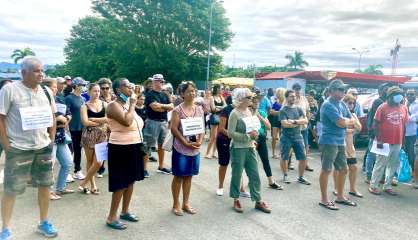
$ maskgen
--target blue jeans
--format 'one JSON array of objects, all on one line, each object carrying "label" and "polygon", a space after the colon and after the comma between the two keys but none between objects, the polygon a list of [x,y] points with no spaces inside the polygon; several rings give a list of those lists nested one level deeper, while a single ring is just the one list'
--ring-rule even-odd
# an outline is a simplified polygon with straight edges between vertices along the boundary
[{"label": "blue jeans", "polygon": [[371,152],[370,150],[371,150],[373,144],[374,138],[370,138],[369,142],[367,155],[366,158],[366,171],[367,179],[370,180],[371,180],[371,178],[374,166],[376,159],[376,154]]},{"label": "blue jeans", "polygon": [[63,143],[64,144],[55,144],[53,150],[53,155],[58,161],[61,167],[59,171],[58,178],[57,177],[56,191],[62,191],[65,189],[67,176],[69,173],[73,165],[73,161],[70,149],[69,149],[68,145]]}]

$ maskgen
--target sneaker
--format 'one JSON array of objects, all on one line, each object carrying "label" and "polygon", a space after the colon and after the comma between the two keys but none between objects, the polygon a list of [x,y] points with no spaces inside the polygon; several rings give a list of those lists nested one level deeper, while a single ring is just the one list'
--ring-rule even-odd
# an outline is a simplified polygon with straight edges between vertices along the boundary
[{"label": "sneaker", "polygon": [[305,169],[307,171],[313,172],[314,170],[314,169],[308,166],[306,166]]},{"label": "sneaker", "polygon": [[3,240],[9,240],[11,235],[11,233],[9,229],[5,228],[6,229],[3,229],[0,235],[0,239]]},{"label": "sneaker", "polygon": [[302,184],[309,185],[311,185],[311,183],[302,176],[300,176],[297,181]]},{"label": "sneaker", "polygon": [[294,170],[294,166],[293,165],[289,165],[288,168],[290,170]]},{"label": "sneaker", "polygon": [[146,170],[144,170],[144,178],[149,178],[150,176],[148,171]]},{"label": "sneaker", "polygon": [[391,183],[392,186],[398,186],[398,180],[395,178],[394,177]]},{"label": "sneaker", "polygon": [[290,184],[291,183],[290,180],[289,180],[287,175],[283,175],[283,182],[287,184]]},{"label": "sneaker", "polygon": [[271,210],[265,202],[261,201],[259,203],[258,201],[255,205],[255,209],[259,210],[265,213],[271,213]]},{"label": "sneaker", "polygon": [[74,179],[82,180],[86,178],[85,177],[81,171],[79,171],[74,174]]},{"label": "sneaker", "polygon": [[239,213],[243,213],[243,209],[241,205],[239,200],[237,199],[235,200],[234,201],[233,208],[235,211]]},{"label": "sneaker", "polygon": [[46,219],[45,221],[38,225],[38,232],[46,237],[51,238],[56,237],[58,234],[57,230],[54,228],[52,224],[50,224]]},{"label": "sneaker", "polygon": [[283,187],[275,182],[271,183],[273,184],[269,184],[269,187],[276,190],[283,190]]},{"label": "sneaker", "polygon": [[158,167],[157,172],[165,174],[171,174],[171,170],[170,170],[166,168],[159,168]]},{"label": "sneaker", "polygon": [[71,183],[75,181],[71,174],[68,174],[67,176],[66,183]]},{"label": "sneaker", "polygon": [[149,157],[149,161],[153,162],[157,162],[157,159],[155,157],[151,156]]},{"label": "sneaker", "polygon": [[247,198],[251,198],[251,196],[249,192],[243,191],[245,192],[240,192],[240,197]]},{"label": "sneaker", "polygon": [[216,190],[216,195],[219,196],[223,196],[224,192],[223,188],[220,188]]},{"label": "sneaker", "polygon": [[101,174],[97,173],[96,176],[98,178],[103,178],[103,174]]}]

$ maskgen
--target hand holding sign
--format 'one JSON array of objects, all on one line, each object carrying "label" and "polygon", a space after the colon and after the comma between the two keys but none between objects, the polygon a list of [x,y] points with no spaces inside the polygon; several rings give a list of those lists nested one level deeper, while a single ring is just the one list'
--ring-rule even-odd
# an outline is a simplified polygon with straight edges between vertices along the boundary
[{"label": "hand holding sign", "polygon": [[256,131],[258,136],[258,131],[261,127],[261,125],[260,121],[257,116],[252,116],[243,118],[241,119],[244,121],[246,128],[246,133],[249,134],[251,132]]}]

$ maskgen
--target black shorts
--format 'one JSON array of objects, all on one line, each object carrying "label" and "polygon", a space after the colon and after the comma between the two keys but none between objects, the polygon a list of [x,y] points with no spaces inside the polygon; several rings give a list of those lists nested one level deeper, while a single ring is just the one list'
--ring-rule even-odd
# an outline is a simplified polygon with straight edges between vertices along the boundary
[{"label": "black shorts", "polygon": [[227,138],[223,137],[217,137],[216,140],[216,145],[218,153],[218,161],[219,165],[224,166],[228,166],[230,161],[230,144],[231,140]]},{"label": "black shorts", "polygon": [[269,121],[271,125],[271,127],[280,128],[281,128],[281,122],[279,120],[278,116],[273,115],[269,115],[268,118]]}]

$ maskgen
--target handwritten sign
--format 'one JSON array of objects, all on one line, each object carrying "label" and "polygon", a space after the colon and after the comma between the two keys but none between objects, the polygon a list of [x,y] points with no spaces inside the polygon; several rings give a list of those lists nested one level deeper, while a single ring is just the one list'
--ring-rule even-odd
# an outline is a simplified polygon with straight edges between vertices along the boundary
[{"label": "handwritten sign", "polygon": [[197,118],[193,118],[181,119],[181,124],[184,136],[190,136],[199,134],[204,133],[205,127],[204,129],[204,125],[203,118],[201,117],[195,117]]},{"label": "handwritten sign", "polygon": [[101,163],[104,161],[108,160],[108,143],[106,142],[101,142],[103,143],[95,144],[95,152],[97,161]]},{"label": "handwritten sign", "polygon": [[241,119],[244,121],[246,128],[246,133],[249,133],[253,131],[257,131],[261,128],[261,124],[260,121],[257,116],[252,116],[243,118]]},{"label": "handwritten sign", "polygon": [[56,103],[57,111],[58,112],[63,114],[67,114],[66,113],[67,106],[64,104]]},{"label": "handwritten sign", "polygon": [[21,117],[22,123],[22,128],[25,132],[27,130],[44,129],[50,127],[53,125],[53,118],[51,108],[48,104],[47,106],[37,107],[27,107],[21,108],[19,109]]}]

